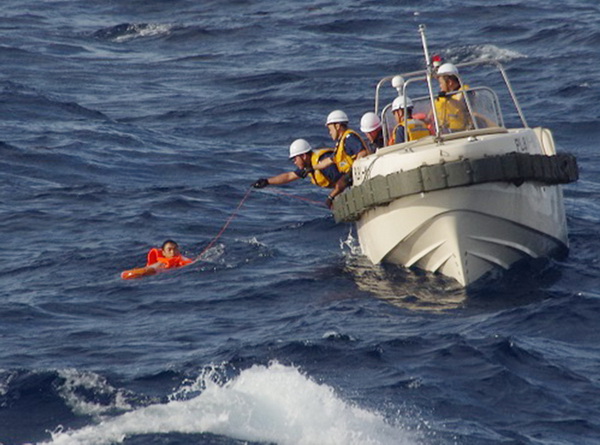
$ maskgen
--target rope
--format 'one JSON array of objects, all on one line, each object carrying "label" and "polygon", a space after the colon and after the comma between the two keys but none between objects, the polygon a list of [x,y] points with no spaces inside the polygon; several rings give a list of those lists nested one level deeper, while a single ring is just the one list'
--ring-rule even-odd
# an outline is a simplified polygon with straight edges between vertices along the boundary
[{"label": "rope", "polygon": [[325,203],[309,199],[301,196],[290,194],[278,189],[272,188],[268,190],[275,194],[279,194],[287,197],[292,198],[306,202],[317,206],[327,208],[326,204]]},{"label": "rope", "polygon": [[[253,190],[251,186],[247,191],[244,196],[239,203],[236,208],[228,218],[223,226],[219,232],[201,252],[194,260],[194,262],[199,261],[204,254],[213,246],[224,233],[232,221],[237,215],[238,212],[245,202]],[[296,199],[327,209],[327,205],[322,202],[317,201],[296,195],[291,194],[275,189],[269,189],[273,193]]]},{"label": "rope", "polygon": [[212,247],[223,234],[229,225],[237,214],[237,213],[249,196],[253,188],[249,188],[241,200],[236,208],[229,217],[219,232],[211,241],[194,260],[194,262],[199,261],[204,254]]}]

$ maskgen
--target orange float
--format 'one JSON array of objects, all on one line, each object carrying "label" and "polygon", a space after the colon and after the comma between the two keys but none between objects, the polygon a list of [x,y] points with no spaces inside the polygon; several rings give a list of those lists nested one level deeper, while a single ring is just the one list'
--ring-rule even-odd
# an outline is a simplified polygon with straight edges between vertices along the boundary
[{"label": "orange float", "polygon": [[164,256],[161,250],[153,247],[149,252],[147,256],[147,263],[145,267],[137,268],[126,270],[121,273],[121,278],[125,280],[141,278],[148,276],[154,275],[167,270],[179,268],[192,264],[195,261],[180,255],[168,258]]}]

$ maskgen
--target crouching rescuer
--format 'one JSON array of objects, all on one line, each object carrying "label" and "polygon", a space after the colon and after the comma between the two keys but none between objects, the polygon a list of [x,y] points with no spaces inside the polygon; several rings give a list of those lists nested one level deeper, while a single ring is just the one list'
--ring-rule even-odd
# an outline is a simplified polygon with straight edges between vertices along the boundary
[{"label": "crouching rescuer", "polygon": [[336,166],[338,170],[342,175],[335,185],[333,190],[329,195],[327,204],[330,209],[334,198],[352,183],[352,166],[355,160],[360,158],[369,154],[369,149],[358,133],[348,127],[349,121],[348,116],[341,110],[335,110],[328,114],[326,125],[331,138],[336,144],[333,157],[325,159],[314,165],[314,170],[322,170],[332,165]]}]

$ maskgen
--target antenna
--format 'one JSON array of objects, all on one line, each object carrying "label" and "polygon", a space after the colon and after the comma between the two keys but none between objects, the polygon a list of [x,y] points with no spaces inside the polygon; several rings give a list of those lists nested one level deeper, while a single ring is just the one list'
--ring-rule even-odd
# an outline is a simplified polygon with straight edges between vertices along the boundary
[{"label": "antenna", "polygon": [[426,63],[428,70],[431,68],[431,63],[428,49],[426,37],[425,33],[426,27],[424,24],[420,24],[418,29],[421,36],[422,44],[424,52]]},{"label": "antenna", "polygon": [[426,36],[425,33],[426,27],[424,24],[420,24],[418,29],[421,36],[422,43],[427,69],[427,81],[431,105],[431,108],[434,119],[436,134],[436,138],[439,139],[440,137],[440,127],[437,116],[435,112],[435,100],[433,91],[432,80],[433,72],[434,68],[431,62],[428,49]]}]

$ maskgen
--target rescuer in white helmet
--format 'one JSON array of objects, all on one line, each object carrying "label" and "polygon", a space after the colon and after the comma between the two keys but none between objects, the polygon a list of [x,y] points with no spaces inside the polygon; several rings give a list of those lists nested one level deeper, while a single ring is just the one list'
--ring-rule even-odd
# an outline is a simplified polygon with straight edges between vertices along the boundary
[{"label": "rescuer in white helmet", "polygon": [[345,112],[341,110],[333,110],[327,117],[326,123],[330,136],[336,143],[334,154],[333,158],[326,159],[314,166],[315,170],[321,170],[335,164],[339,172],[343,174],[331,193],[328,198],[327,205],[331,207],[334,197],[343,191],[345,187],[351,183],[352,165],[356,159],[366,156],[369,152],[367,147],[358,133],[348,128],[348,118]]},{"label": "rescuer in white helmet", "polygon": [[460,90],[462,86],[460,81],[458,69],[454,64],[450,63],[443,63],[438,69],[436,73],[437,78],[440,86],[440,91],[447,94]]},{"label": "rescuer in white helmet", "polygon": [[392,112],[396,120],[397,124],[391,134],[388,145],[396,144],[419,139],[430,135],[429,131],[423,121],[413,118],[413,109],[414,105],[410,97],[399,95],[392,103]]},{"label": "rescuer in white helmet", "polygon": [[291,171],[274,176],[270,178],[259,178],[253,185],[254,188],[263,188],[269,185],[282,185],[308,176],[312,183],[318,186],[326,188],[333,188],[342,175],[334,164],[322,170],[314,170],[313,166],[326,159],[332,158],[334,154],[334,150],[330,148],[325,148],[314,150],[306,140],[302,139],[297,139],[290,144],[289,153],[289,157],[294,163],[297,168],[295,171]]},{"label": "rescuer in white helmet", "polygon": [[[368,154],[368,150],[362,139],[358,133],[348,128],[348,118],[345,112],[338,110],[334,110],[327,116],[326,124],[331,138],[336,142],[335,153],[332,161],[326,161],[326,164],[334,161],[341,173],[350,173],[352,165],[355,160]],[[328,165],[320,165],[318,168],[323,168]]]},{"label": "rescuer in white helmet", "polygon": [[360,128],[361,132],[364,133],[368,140],[367,144],[370,152],[374,152],[378,149],[383,147],[384,143],[381,120],[375,112],[367,112],[361,117]]},{"label": "rescuer in white helmet", "polygon": [[470,121],[464,97],[462,91],[468,89],[468,86],[463,86],[460,79],[457,67],[451,63],[445,63],[438,67],[436,74],[440,87],[440,92],[435,102],[435,110],[442,133],[462,131],[469,127]]}]

